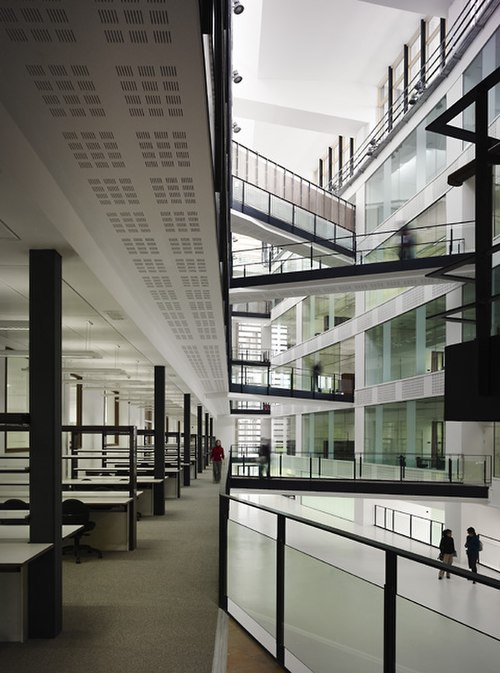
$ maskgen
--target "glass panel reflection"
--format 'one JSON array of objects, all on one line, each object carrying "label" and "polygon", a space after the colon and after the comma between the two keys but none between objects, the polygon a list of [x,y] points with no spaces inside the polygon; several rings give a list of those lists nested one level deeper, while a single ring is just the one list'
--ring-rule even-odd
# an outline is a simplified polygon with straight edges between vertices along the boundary
[{"label": "glass panel reflection", "polygon": [[276,629],[276,561],[275,542],[268,537],[229,520],[228,525],[228,597],[269,633],[274,636]]},{"label": "glass panel reflection", "polygon": [[368,582],[290,548],[285,549],[285,648],[315,673],[330,673],[335,670],[345,673],[375,673],[383,670],[383,590]]},{"label": "glass panel reflection", "polygon": [[499,641],[492,637],[474,630],[443,615],[398,596],[396,610],[397,619],[396,632],[396,662],[398,671],[411,671],[417,673],[453,673],[459,671],[498,671]]}]

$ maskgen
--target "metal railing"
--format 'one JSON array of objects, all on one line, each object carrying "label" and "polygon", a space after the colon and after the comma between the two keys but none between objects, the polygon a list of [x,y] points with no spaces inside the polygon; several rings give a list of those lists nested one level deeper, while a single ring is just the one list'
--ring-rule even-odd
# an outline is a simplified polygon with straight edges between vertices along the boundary
[{"label": "metal railing", "polygon": [[[480,586],[482,611],[463,610],[464,601],[440,600],[435,591],[421,591],[421,585],[435,579],[442,566],[440,561],[341,529],[237,497],[221,494],[219,501],[219,607],[230,614],[288,670],[330,671],[333,660],[338,671],[350,670],[362,672],[407,670],[451,672],[468,669],[474,663],[478,670],[493,671],[498,657],[500,630],[496,619],[487,619],[486,613],[499,603],[500,581],[456,566],[449,566],[449,572],[454,578],[473,579]],[[461,591],[477,593],[477,587],[464,581]],[[443,632],[454,647],[443,647]],[[422,648],[426,648],[424,666],[417,666],[422,656]],[[414,637],[425,628],[424,637]],[[460,661],[472,662],[463,668]]]},{"label": "metal railing", "polygon": [[330,180],[327,188],[334,193],[344,187],[357,176],[357,172],[365,169],[368,161],[380,151],[398,129],[399,125],[403,120],[407,121],[410,115],[419,107],[419,103],[424,100],[453,69],[475,36],[479,32],[498,5],[498,0],[469,0],[465,5],[443,40],[427,59],[424,68],[417,73],[393,103],[346,164]]},{"label": "metal railing", "polygon": [[233,141],[232,146],[232,175],[264,190],[324,219],[335,222],[349,230],[353,231],[355,226],[355,206],[352,204],[267,158]]},{"label": "metal railing", "polygon": [[295,204],[260,187],[255,186],[239,178],[233,176],[232,208],[252,216],[297,235],[308,236],[325,241],[344,249],[348,255],[353,249],[354,234],[353,229],[354,216],[349,211],[348,226],[346,226],[346,209],[339,209],[328,217],[324,217]]},{"label": "metal railing", "polygon": [[[488,455],[448,454],[439,456],[425,455],[402,455],[382,453],[354,453],[343,458],[327,458],[317,455],[289,455],[282,453],[273,453],[271,457],[271,475],[282,478],[305,479],[342,479],[399,482],[426,482],[450,484],[490,485],[492,480],[492,457]],[[240,446],[235,455],[231,450],[230,459],[230,475],[254,477],[258,474],[254,468],[257,451],[252,447],[242,453]]]},{"label": "metal railing", "polygon": [[267,390],[276,389],[289,391],[292,396],[294,392],[304,392],[314,394],[318,393],[324,395],[346,395],[346,401],[350,401],[354,391],[354,379],[352,374],[332,373],[323,373],[316,375],[310,369],[306,369],[290,366],[271,367],[269,362],[267,366],[246,364],[242,361],[231,365],[231,383],[238,387],[253,386],[261,387]]},{"label": "metal railing", "polygon": [[405,249],[402,242],[402,233],[401,229],[354,236],[355,259],[337,252],[328,253],[321,249],[319,245],[314,243],[291,243],[284,246],[269,246],[263,259],[262,247],[239,250],[233,253],[231,272],[233,278],[286,273],[344,266],[365,265],[373,263],[395,261],[399,259],[419,259],[474,252],[474,221],[468,220],[459,222],[433,224],[410,228],[413,239],[410,248]]},{"label": "metal railing", "polygon": [[[374,525],[398,535],[438,548],[446,524],[429,518],[376,504],[374,508]],[[500,573],[500,540],[484,534],[478,531],[483,545],[480,555],[478,564]]]}]

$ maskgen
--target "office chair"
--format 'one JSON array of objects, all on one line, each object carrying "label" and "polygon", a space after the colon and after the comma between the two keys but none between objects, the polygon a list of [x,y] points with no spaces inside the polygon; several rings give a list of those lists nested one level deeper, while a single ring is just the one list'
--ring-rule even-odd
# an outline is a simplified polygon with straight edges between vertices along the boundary
[{"label": "office chair", "polygon": [[3,509],[18,510],[29,510],[29,506],[28,503],[20,499],[12,498],[5,501],[1,507]]},{"label": "office chair", "polygon": [[102,559],[102,552],[99,550],[87,544],[80,543],[82,537],[86,535],[95,528],[95,522],[89,520],[90,512],[88,505],[77,499],[69,499],[62,502],[62,518],[63,524],[74,525],[83,525],[83,528],[72,536],[74,544],[64,546],[62,550],[63,554],[68,554],[70,553],[74,555],[77,563],[81,563],[81,552],[85,550],[88,554],[95,553]]},{"label": "office chair", "polygon": [[27,524],[29,521],[29,513],[26,517],[12,518],[3,518],[1,514],[1,510],[29,510],[29,504],[21,499],[11,498],[0,504],[0,523],[3,525],[12,525]]}]

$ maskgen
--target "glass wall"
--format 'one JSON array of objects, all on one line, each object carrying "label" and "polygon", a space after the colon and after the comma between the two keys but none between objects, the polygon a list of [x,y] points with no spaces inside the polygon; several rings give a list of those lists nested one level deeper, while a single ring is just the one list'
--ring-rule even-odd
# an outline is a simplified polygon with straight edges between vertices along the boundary
[{"label": "glass wall", "polygon": [[391,320],[376,326],[365,333],[365,385],[374,385],[393,380],[397,380],[444,369],[444,354],[446,325],[444,319],[431,317],[445,309],[445,297],[443,296],[418,308],[398,316]]},{"label": "glass wall", "polygon": [[282,352],[296,345],[297,339],[296,314],[296,307],[294,306],[272,322],[272,347],[273,353],[277,353]]},{"label": "glass wall", "polygon": [[375,462],[385,462],[396,461],[401,454],[407,457],[407,464],[412,464],[410,460],[418,456],[429,458],[427,462],[436,467],[441,467],[441,459],[444,453],[444,399],[440,397],[425,399],[365,407],[365,446],[364,451],[365,457]]},{"label": "glass wall", "polygon": [[493,423],[494,433],[494,449],[493,472],[493,476],[498,478],[500,475],[500,423]]},{"label": "glass wall", "polygon": [[307,297],[302,303],[302,326],[303,340],[309,339],[322,333],[350,319],[354,316],[355,308],[355,296],[353,292],[343,294],[312,296]]},{"label": "glass wall", "polygon": [[[463,94],[469,91],[487,76],[500,66],[500,28],[490,39],[469,66],[463,73]],[[488,119],[490,123],[500,114],[500,86],[498,85],[490,90],[488,104]],[[474,130],[475,126],[474,119],[475,110],[474,106],[471,106],[463,112],[463,127],[469,130]]]},{"label": "glass wall", "polygon": [[446,105],[444,97],[427,116],[423,122],[418,126],[366,182],[365,189],[365,232],[372,231],[431,181],[446,166],[446,139],[444,135],[428,132],[424,129],[430,122],[445,110]]},{"label": "glass wall", "polygon": [[[428,257],[448,254],[450,250],[456,253],[465,251],[465,225],[460,224],[446,225],[446,194],[415,218],[408,222],[406,226],[411,232],[414,243],[414,257]],[[365,262],[394,261],[400,258],[401,246],[401,229],[380,245],[362,256]],[[368,244],[371,237],[367,237]],[[472,228],[472,223],[468,226]]]},{"label": "glass wall", "polygon": [[307,454],[319,455],[328,458],[343,459],[354,456],[354,409],[334,410],[303,415],[302,430],[303,434],[302,441],[302,453]]}]

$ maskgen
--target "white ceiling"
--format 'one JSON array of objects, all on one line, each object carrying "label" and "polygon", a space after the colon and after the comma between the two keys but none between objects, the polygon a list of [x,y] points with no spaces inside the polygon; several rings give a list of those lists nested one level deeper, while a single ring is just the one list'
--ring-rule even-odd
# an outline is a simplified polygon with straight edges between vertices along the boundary
[{"label": "white ceiling", "polygon": [[[167,398],[171,412],[179,411],[184,391],[214,415],[228,413],[228,382],[202,42],[196,0],[0,0],[0,321],[28,319],[28,251],[32,248],[55,248],[63,257],[63,350],[85,350],[101,356],[92,360],[65,360],[65,368],[95,368],[88,376],[137,399],[137,380],[152,385],[153,365],[167,366]],[[306,177],[316,166],[318,157],[338,134],[353,135],[374,119],[376,87],[405,40],[414,33],[424,14],[445,13],[449,0],[413,0],[381,3],[352,0],[243,0],[245,12],[233,18],[234,67],[245,77],[234,89],[234,116],[244,129],[236,139]],[[27,333],[0,330],[0,348],[27,349]]]},{"label": "white ceiling", "polygon": [[[92,363],[101,368],[122,369],[130,379],[153,380],[153,365],[167,365],[167,399],[175,384],[214,414],[228,411],[228,403],[215,405],[205,395],[228,390],[227,372],[203,58],[197,0],[141,2],[52,0],[0,0],[0,219],[6,225],[0,228],[0,318],[27,319],[28,302],[28,252],[30,248],[54,248],[62,254],[65,286],[63,350],[86,349],[98,351],[102,358]],[[27,348],[26,333],[0,332],[0,347]]]},{"label": "white ceiling", "polygon": [[320,157],[326,154],[328,146],[340,135],[353,136],[376,119],[377,87],[408,40],[419,30],[420,19],[430,16],[446,16],[451,0],[387,0],[383,1],[331,0],[245,0],[245,12],[233,18],[233,66],[243,77],[243,81],[233,87],[233,113],[242,129],[236,140],[305,177],[311,177]]}]

